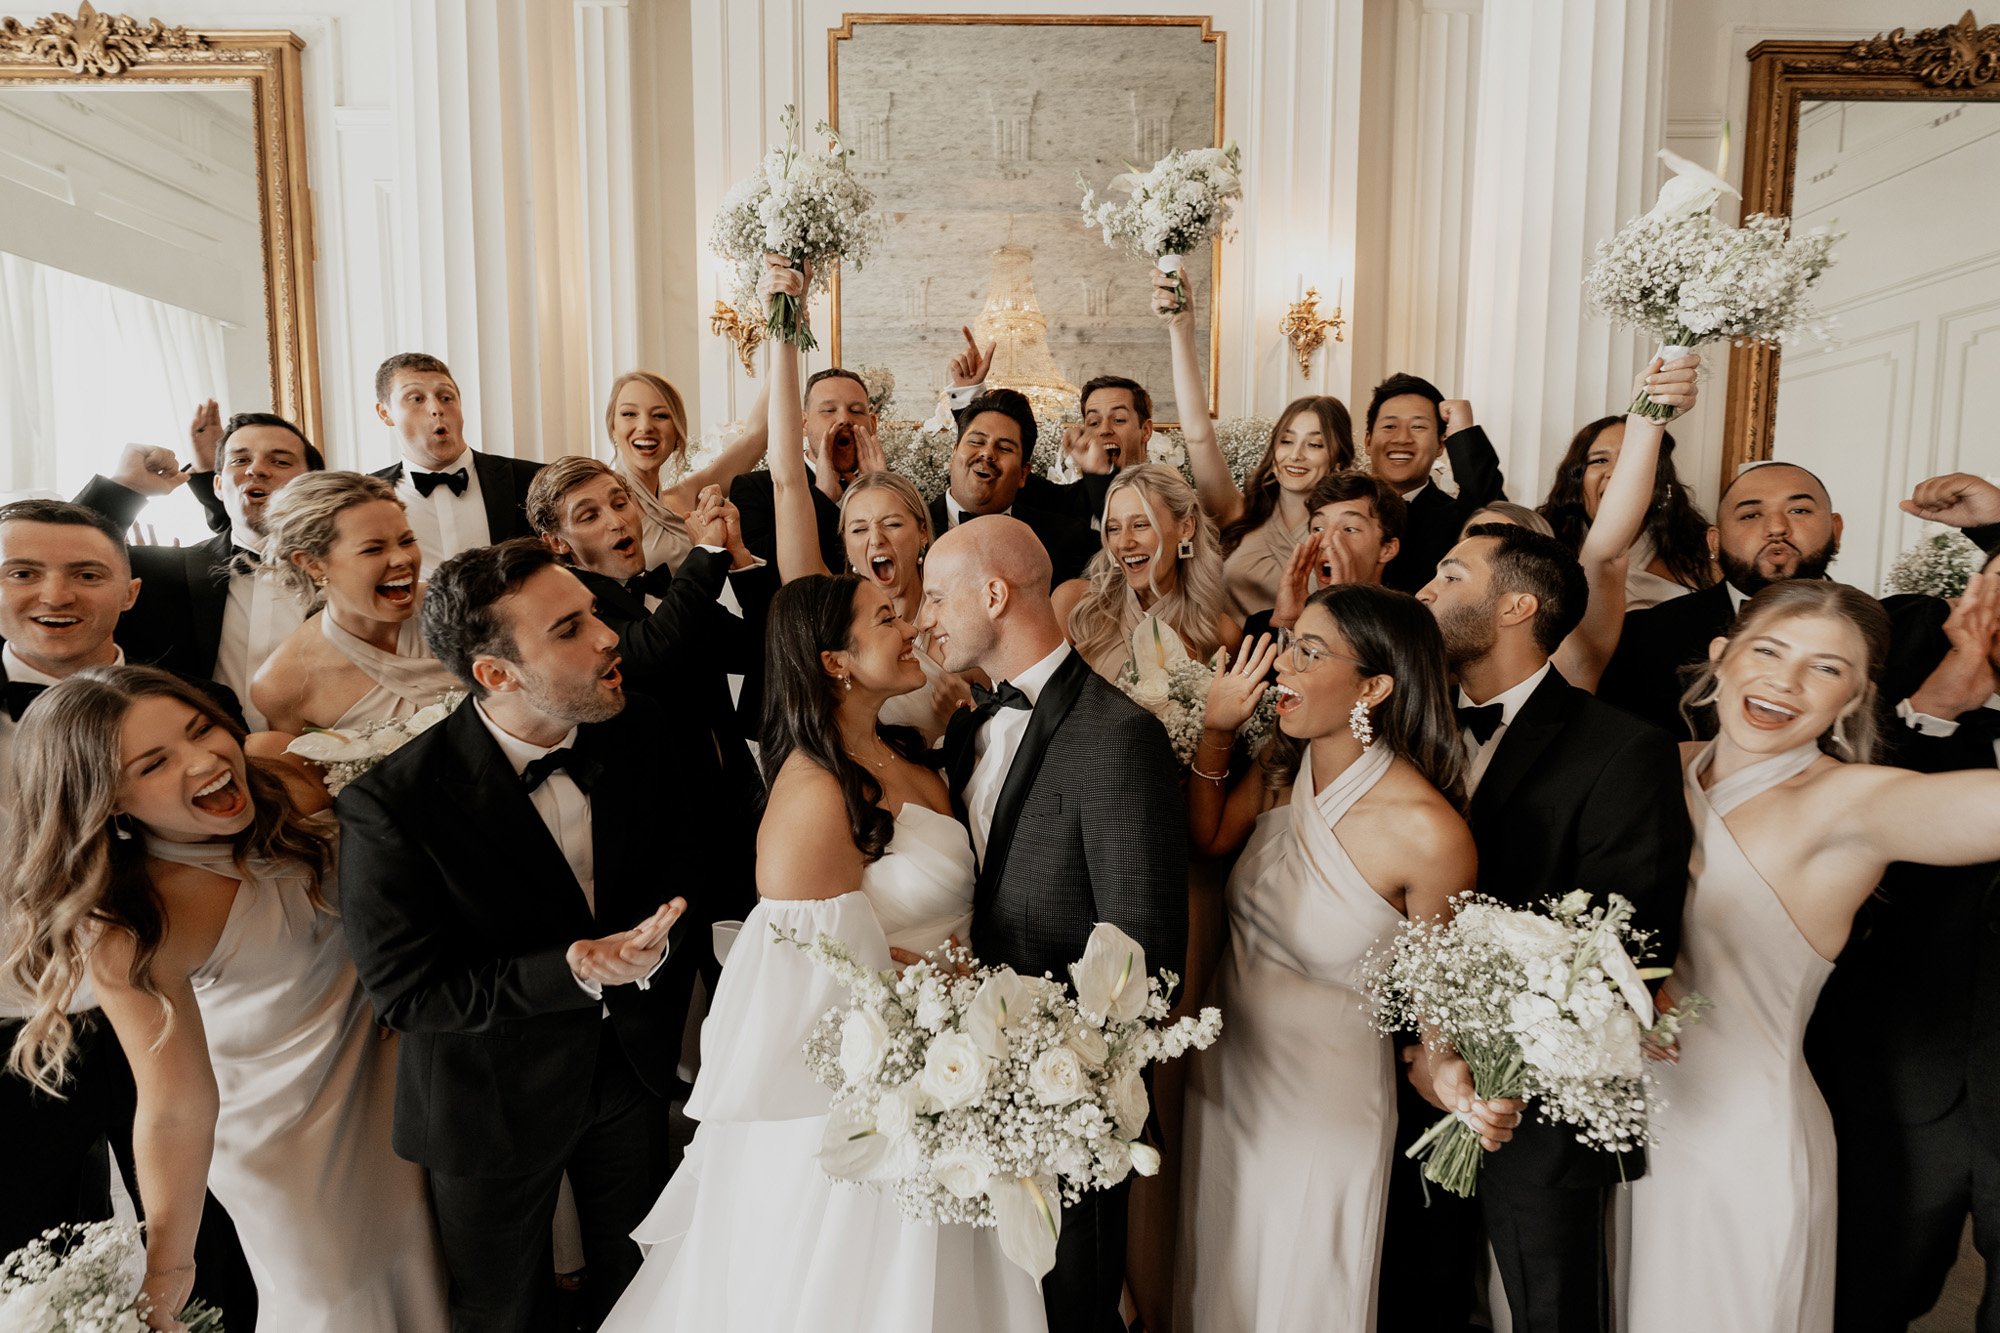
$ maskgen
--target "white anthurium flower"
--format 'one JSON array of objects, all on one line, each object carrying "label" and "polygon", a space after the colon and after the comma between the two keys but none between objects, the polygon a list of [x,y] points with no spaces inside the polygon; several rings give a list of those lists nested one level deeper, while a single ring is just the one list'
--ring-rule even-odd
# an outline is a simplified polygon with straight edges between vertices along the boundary
[{"label": "white anthurium flower", "polygon": [[949,1149],[941,1153],[932,1161],[931,1174],[944,1189],[958,1199],[969,1200],[977,1198],[988,1189],[991,1178],[991,1166],[976,1153],[969,1149],[961,1147]]},{"label": "white anthurium flower", "polygon": [[1052,1177],[995,1181],[988,1187],[1003,1253],[1013,1262],[1039,1281],[1053,1268],[1060,1234],[1060,1196]]},{"label": "white anthurium flower", "polygon": [[362,761],[375,756],[368,735],[327,729],[309,731],[295,738],[285,747],[288,753],[296,754],[310,761],[321,763]]},{"label": "white anthurium flower", "polygon": [[964,1018],[964,1031],[971,1036],[980,1051],[990,1059],[999,1060],[1006,1058],[1008,1048],[1006,1030],[1010,1024],[1029,1012],[1035,1002],[1030,989],[1021,977],[1010,969],[1001,968],[989,975],[981,984]]},{"label": "white anthurium flower", "polygon": [[875,1011],[856,1007],[848,1013],[842,1023],[839,1062],[842,1071],[850,1083],[857,1081],[872,1073],[878,1065],[889,1044],[890,1036],[886,1023]]},{"label": "white anthurium flower", "polygon": [[1739,192],[1719,175],[1662,148],[1657,155],[1675,174],[1663,183],[1650,217],[1665,220],[1687,217],[1711,211],[1724,194],[1735,195]]},{"label": "white anthurium flower", "polygon": [[1652,1028],[1658,1014],[1653,999],[1638,967],[1633,963],[1621,942],[1609,938],[1598,961],[1605,974],[1615,983],[1619,992],[1644,1028]]},{"label": "white anthurium flower", "polygon": [[878,1132],[873,1117],[861,1098],[851,1097],[834,1102],[827,1118],[818,1158],[824,1171],[838,1180],[863,1181],[878,1178],[889,1160],[892,1146],[887,1136]]},{"label": "white anthurium flower", "polygon": [[984,1092],[991,1063],[967,1033],[956,1032],[942,1034],[932,1042],[926,1052],[925,1065],[918,1081],[922,1091],[943,1110],[953,1110],[977,1100]]},{"label": "white anthurium flower", "polygon": [[1114,925],[1101,922],[1093,929],[1082,958],[1069,969],[1080,1007],[1085,1011],[1126,1023],[1140,1017],[1149,996],[1144,948]]},{"label": "white anthurium flower", "polygon": [[1055,1046],[1042,1051],[1031,1064],[1027,1086],[1041,1104],[1049,1106],[1063,1106],[1075,1101],[1084,1094],[1088,1082],[1082,1059],[1076,1051],[1066,1046]]}]

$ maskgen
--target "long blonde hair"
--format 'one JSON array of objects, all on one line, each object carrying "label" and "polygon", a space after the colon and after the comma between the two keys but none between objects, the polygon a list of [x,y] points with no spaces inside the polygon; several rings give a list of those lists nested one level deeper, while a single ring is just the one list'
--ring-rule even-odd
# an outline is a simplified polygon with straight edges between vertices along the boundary
[{"label": "long blonde hair", "polygon": [[297,553],[324,561],[338,537],[337,520],[341,513],[360,504],[383,500],[405,507],[392,484],[373,475],[344,471],[320,471],[296,478],[272,498],[266,511],[267,557],[262,567],[271,572],[280,585],[310,608],[324,601],[324,593],[292,558]]},{"label": "long blonde hair", "polygon": [[[136,940],[129,980],[160,1003],[163,1021],[155,1046],[164,1041],[174,1019],[173,1006],[152,977],[151,965],[168,931],[164,905],[148,873],[144,838],[114,833],[114,812],[122,782],[122,726],[131,707],[142,698],[165,697],[188,706],[241,743],[244,733],[209,697],[168,672],[146,667],[97,667],[79,672],[38,697],[12,742],[14,777],[9,824],[19,841],[0,887],[5,927],[4,978],[33,1006],[9,1053],[8,1067],[52,1095],[60,1095],[74,1038],[73,1025],[65,1011],[87,973],[87,948],[104,928],[125,930]],[[298,859],[311,871],[310,897],[322,908],[318,877],[331,849],[332,835],[306,822],[277,772],[254,759],[246,762],[246,784],[255,814],[232,844],[238,863],[272,856]]]},{"label": "long blonde hair", "polygon": [[[1215,525],[1202,508],[1197,493],[1172,466],[1148,462],[1120,470],[1106,489],[1105,514],[1114,498],[1127,489],[1136,492],[1161,544],[1151,576],[1157,598],[1150,611],[1179,634],[1191,655],[1206,658],[1219,646],[1216,630],[1226,604],[1222,556]],[[1124,643],[1145,613],[1108,548],[1101,545],[1084,572],[1088,590],[1071,612],[1067,629],[1077,652],[1089,662]],[[1180,557],[1173,534],[1190,518],[1194,523],[1192,556]],[[1156,574],[1160,563],[1171,559],[1176,573],[1172,589],[1161,593]]]}]

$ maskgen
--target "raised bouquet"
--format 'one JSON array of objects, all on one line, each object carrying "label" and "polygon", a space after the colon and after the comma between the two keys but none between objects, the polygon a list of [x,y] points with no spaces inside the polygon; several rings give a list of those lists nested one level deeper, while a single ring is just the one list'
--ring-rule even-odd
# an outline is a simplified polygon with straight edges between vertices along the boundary
[{"label": "raised bouquet", "polygon": [[[0,1329],[26,1333],[147,1333],[148,1326],[141,1291],[146,1271],[145,1243],[138,1225],[112,1220],[85,1225],[71,1224],[53,1228],[0,1261]],[[177,1316],[191,1333],[222,1333],[222,1313],[195,1300]]]},{"label": "raised bouquet", "polygon": [[842,262],[861,268],[880,233],[873,195],[848,168],[849,152],[825,120],[816,124],[814,133],[828,142],[824,153],[808,152],[798,144],[800,122],[796,108],[787,104],[782,114],[783,143],[767,152],[757,172],[739,183],[726,195],[711,230],[710,249],[733,267],[736,308],[748,318],[767,252],[783,255],[812,274],[806,295],[773,294],[766,316],[768,333],[808,351],[818,346],[805,320],[806,301],[826,289],[832,268]]},{"label": "raised bouquet", "polygon": [[[1631,959],[1647,945],[1648,934],[1631,926],[1632,905],[1619,894],[1593,908],[1591,894],[1580,890],[1548,905],[1548,913],[1512,908],[1484,895],[1462,894],[1450,922],[1408,921],[1386,949],[1371,950],[1364,964],[1364,984],[1381,1030],[1419,1032],[1433,1049],[1452,1048],[1468,1062],[1478,1099],[1532,1098],[1542,1118],[1572,1126],[1579,1142],[1606,1152],[1627,1153],[1650,1142],[1650,1084],[1644,1046],[1670,1047],[1708,1002],[1694,995],[1664,1013],[1657,1011],[1646,982],[1667,975],[1667,969],[1640,969]],[[1461,1196],[1474,1194],[1483,1154],[1477,1133],[1456,1114],[1446,1113],[1405,1155],[1424,1160],[1424,1177]]]},{"label": "raised bouquet", "polygon": [[1154,262],[1161,270],[1175,275],[1180,295],[1176,311],[1187,306],[1187,289],[1180,275],[1186,255],[1224,229],[1241,194],[1240,152],[1233,143],[1223,147],[1171,151],[1143,173],[1133,166],[1112,180],[1108,189],[1125,191],[1126,200],[1099,199],[1095,189],[1079,176],[1085,225],[1101,228],[1107,245],[1123,244],[1130,253]]},{"label": "raised bouquet", "polygon": [[[1225,650],[1219,650],[1213,662],[1192,658],[1176,631],[1150,614],[1143,616],[1130,637],[1131,655],[1118,685],[1125,694],[1161,721],[1180,764],[1192,764],[1204,730],[1208,692],[1225,659]],[[1239,732],[1239,740],[1253,756],[1272,735],[1276,724],[1276,694],[1267,686],[1258,705]]]},{"label": "raised bouquet", "polygon": [[1038,1279],[1053,1267],[1063,1205],[1159,1167],[1159,1152],[1139,1140],[1150,1112],[1143,1067],[1212,1044],[1222,1027],[1217,1009],[1168,1023],[1171,972],[1149,978],[1143,948],[1114,926],[1099,923],[1070,974],[1074,991],[1052,978],[1026,978],[1005,967],[979,967],[964,949],[944,949],[900,972],[868,969],[841,942],[823,934],[810,942],[784,935],[850,988],[851,1004],[823,1016],[804,1048],[809,1067],[835,1094],[818,1159],[829,1177],[893,1190],[902,1214],[913,1221],[998,1227],[1006,1256]]},{"label": "raised bouquet", "polygon": [[[1823,336],[1826,327],[1809,300],[1811,289],[1834,260],[1833,247],[1842,235],[1820,226],[1802,236],[1790,236],[1790,219],[1752,214],[1740,228],[1721,225],[1712,214],[1719,197],[1737,192],[1719,176],[1662,149],[1659,156],[1677,174],[1664,183],[1653,210],[1627,223],[1609,242],[1601,242],[1584,283],[1592,307],[1616,321],[1646,331],[1660,341],[1659,356],[1670,360],[1705,342],[1727,339],[1737,343],[1778,343],[1806,335]],[[1642,391],[1629,410],[1662,421],[1675,413],[1656,404]]]},{"label": "raised bouquet", "polygon": [[462,690],[445,690],[437,701],[405,719],[376,722],[355,729],[311,729],[288,744],[285,752],[299,756],[322,770],[328,794],[334,796],[380,761],[450,714],[466,696]]},{"label": "raised bouquet", "polygon": [[1886,577],[1885,590],[1889,593],[1920,594],[1949,599],[1962,595],[1971,576],[1982,568],[1986,559],[1986,553],[1959,530],[1947,529],[1934,532],[1900,554],[1893,563]]}]

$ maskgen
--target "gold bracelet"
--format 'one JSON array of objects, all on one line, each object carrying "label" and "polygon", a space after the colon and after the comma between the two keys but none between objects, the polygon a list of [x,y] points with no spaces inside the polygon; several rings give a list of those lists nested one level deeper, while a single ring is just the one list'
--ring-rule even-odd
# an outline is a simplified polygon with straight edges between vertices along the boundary
[{"label": "gold bracelet", "polygon": [[1228,775],[1226,771],[1219,774],[1213,774],[1202,771],[1199,767],[1191,763],[1190,771],[1195,777],[1219,784],[1226,783]]}]

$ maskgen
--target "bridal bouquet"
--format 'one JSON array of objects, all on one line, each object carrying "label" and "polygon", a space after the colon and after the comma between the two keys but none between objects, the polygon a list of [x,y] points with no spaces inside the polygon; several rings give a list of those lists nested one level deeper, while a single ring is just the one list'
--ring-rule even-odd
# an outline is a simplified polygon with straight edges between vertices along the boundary
[{"label": "bridal bouquet", "polygon": [[[138,1298],[146,1270],[144,1242],[138,1226],[114,1220],[85,1225],[55,1227],[0,1262],[0,1329],[38,1333],[146,1333],[148,1326]],[[222,1333],[222,1314],[196,1300],[178,1315],[191,1333]]]},{"label": "bridal bouquet", "polygon": [[[1184,766],[1192,763],[1204,731],[1208,690],[1226,660],[1226,650],[1219,650],[1213,662],[1191,658],[1177,632],[1150,614],[1143,616],[1131,635],[1131,656],[1118,685],[1125,694],[1161,721],[1178,760]],[[1254,712],[1238,734],[1247,751],[1254,755],[1272,735],[1276,722],[1276,691],[1267,688]]]},{"label": "bridal bouquet", "polygon": [[729,190],[711,228],[710,249],[734,267],[737,309],[748,317],[767,253],[783,254],[812,274],[806,295],[773,294],[767,316],[768,333],[809,351],[818,345],[805,321],[805,302],[826,289],[830,271],[840,261],[861,268],[879,233],[872,193],[853,175],[837,133],[824,120],[815,125],[815,134],[828,140],[825,153],[811,154],[796,145],[800,124],[796,107],[787,105],[782,113],[783,143],[767,152],[758,171]]},{"label": "bridal bouquet", "polygon": [[1180,274],[1186,254],[1225,228],[1241,191],[1239,149],[1232,143],[1223,147],[1170,152],[1145,173],[1132,166],[1111,181],[1110,188],[1128,193],[1125,201],[1099,200],[1094,188],[1079,176],[1085,225],[1102,229],[1107,246],[1122,243],[1131,253],[1154,262],[1161,270],[1174,275],[1181,294],[1176,310],[1186,307],[1187,291]]},{"label": "bridal bouquet", "polygon": [[[1776,343],[1804,335],[1823,336],[1826,327],[1809,302],[1810,290],[1834,260],[1832,248],[1842,235],[1820,226],[1803,236],[1789,237],[1790,219],[1753,214],[1740,228],[1717,223],[1712,209],[1722,194],[1737,192],[1721,178],[1663,149],[1659,155],[1677,174],[1666,182],[1652,211],[1627,223],[1609,242],[1601,242],[1584,285],[1593,308],[1617,321],[1650,333],[1660,341],[1659,357],[1670,360],[1705,342],[1726,338],[1738,343]],[[1629,410],[1662,421],[1674,412],[1658,406],[1642,391]]]},{"label": "bridal bouquet", "polygon": [[900,972],[867,969],[838,939],[786,937],[850,988],[851,1004],[823,1016],[804,1048],[809,1067],[835,1094],[818,1159],[830,1177],[893,1189],[902,1213],[912,1221],[997,1226],[1006,1256],[1038,1279],[1053,1267],[1063,1205],[1159,1167],[1159,1151],[1139,1141],[1150,1111],[1142,1068],[1212,1044],[1222,1027],[1217,1009],[1167,1023],[1173,973],[1148,977],[1143,949],[1113,925],[1099,923],[1070,974],[1074,992],[1053,978],[1026,978],[1005,967],[979,967],[963,948],[944,949]]},{"label": "bridal bouquet", "polygon": [[383,759],[450,714],[465,697],[463,690],[442,691],[439,700],[405,719],[372,723],[354,730],[311,729],[288,744],[285,753],[297,755],[323,770],[328,795],[334,796]]},{"label": "bridal bouquet", "polygon": [[[1408,921],[1385,951],[1371,950],[1364,964],[1364,983],[1383,1031],[1421,1031],[1430,1045],[1448,1045],[1467,1061],[1478,1098],[1532,1098],[1544,1118],[1574,1127],[1578,1141],[1602,1151],[1625,1153],[1649,1143],[1649,1083],[1643,1045],[1670,1046],[1708,1003],[1695,995],[1665,1013],[1657,1012],[1645,982],[1666,975],[1666,969],[1638,969],[1631,957],[1647,945],[1647,933],[1633,928],[1631,903],[1615,893],[1604,906],[1591,907],[1591,895],[1581,889],[1550,905],[1548,914],[1511,908],[1487,896],[1464,894],[1450,923]],[[1406,1153],[1425,1160],[1424,1176],[1463,1198],[1474,1194],[1483,1154],[1476,1132],[1454,1114],[1447,1114]]]},{"label": "bridal bouquet", "polygon": [[1893,563],[1885,579],[1885,588],[1888,593],[1921,594],[1950,599],[1962,595],[1971,576],[1982,568],[1986,559],[1985,552],[1957,529],[1946,529],[1931,534],[1900,554]]}]

